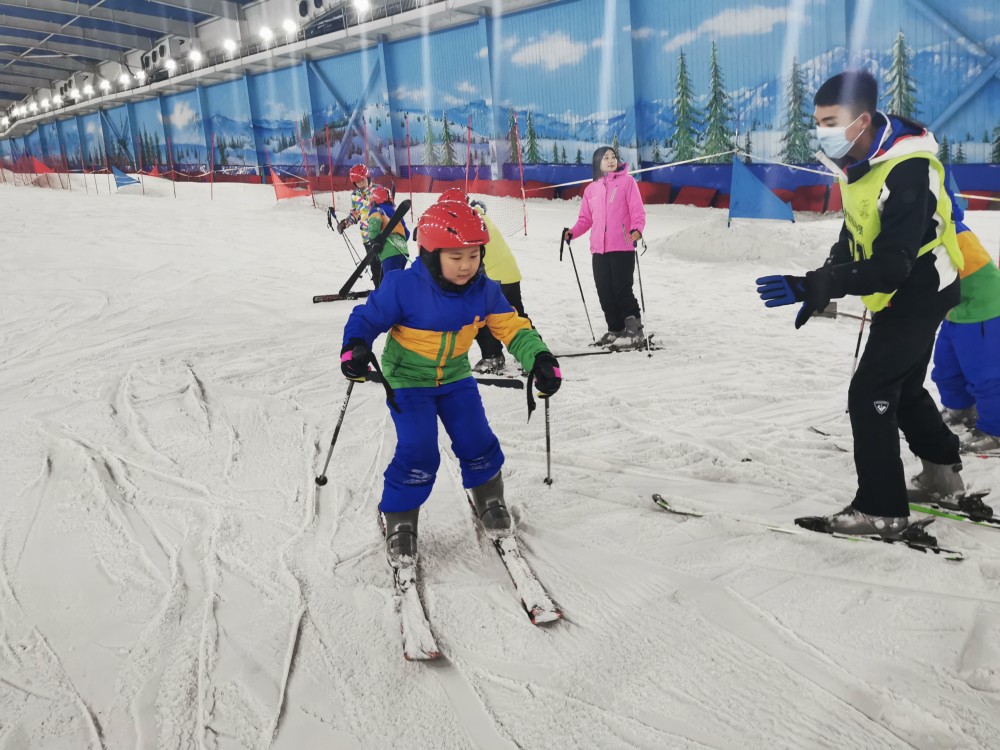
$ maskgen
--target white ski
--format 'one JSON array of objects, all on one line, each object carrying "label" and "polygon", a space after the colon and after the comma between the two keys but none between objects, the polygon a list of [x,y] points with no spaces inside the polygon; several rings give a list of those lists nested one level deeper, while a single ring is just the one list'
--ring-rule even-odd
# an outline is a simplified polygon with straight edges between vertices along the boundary
[{"label": "white ski", "polygon": [[511,578],[525,611],[533,624],[538,625],[557,621],[563,618],[563,613],[547,593],[522,553],[516,537],[511,533],[491,540]]},{"label": "white ski", "polygon": [[400,565],[392,565],[395,589],[395,606],[400,622],[400,626],[403,642],[403,656],[408,661],[425,661],[438,659],[441,655],[430,627],[418,589],[417,563],[416,558],[402,558]]}]

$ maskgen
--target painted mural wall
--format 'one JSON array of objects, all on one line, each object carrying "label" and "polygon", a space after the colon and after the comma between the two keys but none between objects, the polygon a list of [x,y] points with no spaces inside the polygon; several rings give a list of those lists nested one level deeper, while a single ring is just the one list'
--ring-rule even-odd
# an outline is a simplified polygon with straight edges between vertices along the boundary
[{"label": "painted mural wall", "polygon": [[9,144],[3,153],[28,152],[54,162],[61,150],[73,168],[94,167],[111,161],[125,168],[138,162],[195,173],[215,168],[257,174],[269,163],[290,174],[342,172],[362,159],[377,169],[405,175],[408,168],[450,179],[464,173],[467,160],[482,177],[513,177],[520,145],[526,179],[561,181],[588,176],[594,147],[615,144],[629,163],[646,166],[714,156],[738,148],[759,159],[809,163],[816,148],[810,126],[813,93],[825,78],[850,66],[870,70],[880,82],[883,109],[927,122],[939,139],[941,159],[953,163],[1000,163],[1000,3],[995,0],[880,0],[874,3],[843,0],[566,0],[553,4],[330,58],[62,121]]}]

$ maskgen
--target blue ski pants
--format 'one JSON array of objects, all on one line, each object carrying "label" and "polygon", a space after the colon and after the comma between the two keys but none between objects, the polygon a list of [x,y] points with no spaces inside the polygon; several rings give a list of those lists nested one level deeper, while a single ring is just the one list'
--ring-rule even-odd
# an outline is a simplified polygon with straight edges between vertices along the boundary
[{"label": "blue ski pants", "polygon": [[481,485],[498,473],[505,460],[497,438],[488,424],[476,381],[469,377],[443,386],[422,388],[400,388],[395,391],[395,397],[401,411],[390,410],[395,425],[397,442],[395,454],[384,474],[384,488],[379,510],[383,512],[400,512],[410,510],[423,504],[431,493],[440,461],[438,442],[438,418],[451,438],[452,448],[460,462],[463,485],[467,489]]},{"label": "blue ski pants", "polygon": [[977,428],[991,435],[1000,435],[1000,317],[980,323],[954,323],[946,320],[942,325],[936,342],[932,379],[938,388],[943,406],[952,409],[963,409],[976,405],[978,413]]},{"label": "blue ski pants", "polygon": [[381,260],[382,278],[389,272],[395,270],[401,270],[405,269],[407,261],[407,257],[402,255],[397,254],[389,257],[382,261]]}]

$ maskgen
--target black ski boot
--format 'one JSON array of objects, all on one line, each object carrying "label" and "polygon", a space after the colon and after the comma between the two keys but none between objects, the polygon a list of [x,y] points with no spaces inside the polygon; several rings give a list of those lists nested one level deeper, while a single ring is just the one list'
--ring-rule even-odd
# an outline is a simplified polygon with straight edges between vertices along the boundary
[{"label": "black ski boot", "polygon": [[469,493],[473,503],[475,513],[488,533],[495,536],[501,536],[512,532],[512,520],[509,512],[505,504],[503,493],[503,481],[500,471],[495,476],[483,484],[470,489]]},{"label": "black ski boot", "polygon": [[382,514],[387,554],[390,563],[394,566],[404,561],[403,558],[415,559],[417,555],[417,535],[419,507],[409,511],[384,513]]}]

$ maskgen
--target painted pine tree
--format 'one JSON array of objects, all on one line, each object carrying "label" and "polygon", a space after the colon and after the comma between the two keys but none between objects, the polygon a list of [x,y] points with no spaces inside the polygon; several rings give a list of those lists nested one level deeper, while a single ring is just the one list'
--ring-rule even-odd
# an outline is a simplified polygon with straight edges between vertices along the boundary
[{"label": "painted pine tree", "polygon": [[450,131],[450,124],[448,120],[446,112],[443,112],[442,141],[442,164],[446,166],[453,166],[458,162],[454,145],[454,139]]},{"label": "painted pine tree", "polygon": [[993,129],[993,138],[991,152],[991,163],[1000,163],[1000,124]]},{"label": "painted pine tree", "polygon": [[916,84],[911,74],[912,60],[912,51],[907,47],[903,33],[901,29],[896,36],[891,51],[892,61],[884,79],[884,103],[888,112],[905,117],[912,118],[916,116],[918,112],[916,93]]},{"label": "painted pine tree", "polygon": [[518,142],[519,129],[517,125],[517,116],[514,110],[509,110],[508,131],[507,137],[509,152],[507,162],[513,164],[517,164],[519,159],[518,155],[520,150],[519,140]]},{"label": "painted pine tree", "polygon": [[694,96],[688,71],[685,54],[682,49],[678,58],[678,70],[675,85],[675,97],[672,104],[674,120],[674,129],[671,139],[674,158],[678,160],[686,160],[696,156],[697,148],[697,129],[701,124],[700,114],[694,102]]},{"label": "painted pine tree", "polygon": [[752,147],[751,132],[748,128],[745,135],[745,138],[742,150],[745,155],[744,161],[747,165],[752,163]]},{"label": "painted pine tree", "polygon": [[615,153],[618,157],[620,159],[619,145],[619,141],[617,131],[613,136],[611,146]]},{"label": "painted pine tree", "polygon": [[561,146],[561,155],[560,162],[564,164],[568,163],[567,160],[567,156],[565,148],[565,146]]},{"label": "painted pine tree", "polygon": [[537,137],[533,124],[530,111],[526,113],[526,145],[524,155],[524,162],[530,164],[537,164],[541,163],[542,159]]},{"label": "painted pine tree", "polygon": [[805,75],[796,58],[793,58],[786,95],[787,99],[785,119],[783,125],[785,132],[781,140],[781,154],[783,161],[793,164],[804,164],[814,160],[811,143],[809,119],[805,109]]},{"label": "painted pine tree", "polygon": [[[716,42],[712,41],[710,58],[710,93],[707,108],[705,138],[702,151],[707,154],[715,154],[730,151],[734,148],[733,133],[729,126],[733,113],[729,100],[729,96],[725,90],[723,74],[719,62]],[[729,156],[718,156],[706,161],[717,162],[729,161]]]},{"label": "painted pine tree", "polygon": [[654,164],[658,164],[662,163],[662,153],[661,153],[658,141],[654,140],[653,144],[653,148],[651,156],[652,161]]},{"label": "painted pine tree", "polygon": [[940,162],[944,164],[950,163],[951,159],[951,152],[947,136],[943,136],[939,144],[939,148],[937,153],[937,157]]},{"label": "painted pine tree", "polygon": [[965,164],[967,161],[966,156],[964,150],[964,143],[959,142],[953,156],[952,162],[955,164]]},{"label": "painted pine tree", "polygon": [[424,161],[425,165],[438,165],[439,161],[437,151],[435,147],[435,141],[430,119],[428,116],[426,119],[426,128],[424,144],[425,148]]},{"label": "painted pine tree", "polygon": [[557,143],[553,143],[553,147],[552,162],[554,164],[559,164],[559,148]]},{"label": "painted pine tree", "polygon": [[[578,148],[575,159],[575,165],[582,165],[583,163],[582,150]],[[1000,127],[996,130],[1000,131]]]}]

